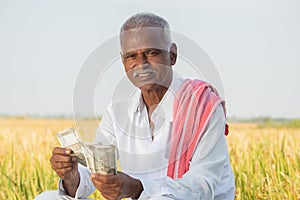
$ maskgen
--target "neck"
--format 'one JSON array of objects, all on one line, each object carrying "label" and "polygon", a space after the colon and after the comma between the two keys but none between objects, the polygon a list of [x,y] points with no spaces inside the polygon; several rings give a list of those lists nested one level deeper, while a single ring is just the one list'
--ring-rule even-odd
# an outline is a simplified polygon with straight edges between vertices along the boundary
[{"label": "neck", "polygon": [[170,86],[172,81],[172,73],[167,76],[167,78],[162,82],[165,84],[157,84],[153,87],[150,88],[152,89],[147,88],[149,89],[144,88],[143,90],[141,87],[141,91],[144,102],[146,105],[148,112],[150,111],[150,114],[152,110],[153,111],[160,102]]},{"label": "neck", "polygon": [[156,105],[158,105],[161,100],[165,94],[168,89],[168,88],[161,86],[161,87],[150,90],[142,90],[142,96],[147,108],[148,112],[154,109],[155,109]]}]

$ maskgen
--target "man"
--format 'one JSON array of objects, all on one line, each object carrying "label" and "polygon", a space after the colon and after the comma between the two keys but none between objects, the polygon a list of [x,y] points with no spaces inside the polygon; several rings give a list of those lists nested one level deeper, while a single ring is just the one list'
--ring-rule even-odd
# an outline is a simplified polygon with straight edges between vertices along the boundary
[{"label": "man", "polygon": [[[66,148],[54,148],[51,160],[52,167],[61,179],[59,183],[59,196],[63,199],[84,199],[96,189],[107,199],[111,200],[124,198],[141,199],[211,199],[230,200],[234,199],[235,188],[233,172],[230,165],[225,136],[226,127],[224,102],[219,98],[215,90],[205,82],[200,81],[182,80],[174,75],[172,67],[176,62],[177,54],[176,44],[171,41],[168,22],[157,15],[146,13],[139,13],[128,19],[123,25],[120,32],[121,54],[123,63],[128,79],[138,88],[129,95],[128,101],[123,102],[117,101],[113,102],[109,105],[96,134],[95,142],[101,141],[106,144],[113,144],[117,146],[122,172],[112,175],[90,174],[87,168],[78,165],[76,159],[70,155],[72,151]],[[35,199],[49,198],[50,193],[44,193]]]}]

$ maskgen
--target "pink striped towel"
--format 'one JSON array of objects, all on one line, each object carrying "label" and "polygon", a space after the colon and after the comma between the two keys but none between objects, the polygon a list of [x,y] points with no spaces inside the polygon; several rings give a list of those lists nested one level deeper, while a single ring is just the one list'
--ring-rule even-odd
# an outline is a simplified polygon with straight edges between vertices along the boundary
[{"label": "pink striped towel", "polygon": [[[205,82],[198,80],[191,80],[187,79],[181,86],[175,97],[173,108],[173,119],[174,117],[172,132],[171,150],[169,160],[167,176],[168,176],[174,179],[180,178],[189,170],[189,163],[196,147],[204,133],[213,113],[218,105],[221,103],[225,113],[225,103],[219,96],[216,90],[212,86]],[[225,134],[228,135],[228,126],[226,123],[225,130]]]}]

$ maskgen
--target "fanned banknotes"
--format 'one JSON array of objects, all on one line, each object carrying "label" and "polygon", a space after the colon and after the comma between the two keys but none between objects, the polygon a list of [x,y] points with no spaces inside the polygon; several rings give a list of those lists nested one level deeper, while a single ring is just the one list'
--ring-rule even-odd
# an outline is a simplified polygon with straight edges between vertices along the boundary
[{"label": "fanned banknotes", "polygon": [[64,130],[57,133],[57,137],[62,147],[67,148],[65,147],[72,149],[74,153],[70,155],[72,155],[77,157],[78,162],[85,166],[87,166],[86,160],[84,155],[83,148],[84,144],[80,141],[79,137],[74,128],[69,128],[71,129]]},{"label": "fanned banknotes", "polygon": [[74,154],[70,154],[77,157],[78,162],[85,166],[89,168],[92,173],[98,173],[106,175],[110,174],[114,176],[117,172],[116,162],[116,149],[114,145],[104,145],[101,143],[83,143],[80,139],[74,128],[69,128],[71,129],[64,130],[57,133],[58,139],[62,147],[67,147],[73,150]]}]

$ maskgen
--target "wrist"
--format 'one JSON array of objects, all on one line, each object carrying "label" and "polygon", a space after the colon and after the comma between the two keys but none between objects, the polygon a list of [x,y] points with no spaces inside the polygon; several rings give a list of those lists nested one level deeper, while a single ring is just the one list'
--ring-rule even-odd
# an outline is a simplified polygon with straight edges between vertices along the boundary
[{"label": "wrist", "polygon": [[63,187],[65,190],[65,191],[69,196],[74,197],[78,187],[79,187],[80,181],[80,175],[78,171],[77,172],[77,173],[71,177],[71,176],[67,178],[62,179],[62,183]]},{"label": "wrist", "polygon": [[69,174],[63,178],[62,177],[63,182],[69,184],[73,184],[79,182],[80,176],[78,169],[77,171],[73,172]]}]

